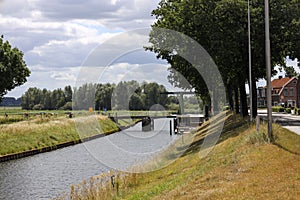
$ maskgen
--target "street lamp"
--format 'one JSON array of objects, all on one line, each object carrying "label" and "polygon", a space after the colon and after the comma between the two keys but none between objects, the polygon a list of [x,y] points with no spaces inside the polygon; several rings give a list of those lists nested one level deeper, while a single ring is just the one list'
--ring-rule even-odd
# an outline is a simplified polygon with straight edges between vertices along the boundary
[{"label": "street lamp", "polygon": [[250,120],[252,123],[253,117],[253,110],[252,93],[252,80],[251,63],[251,35],[250,18],[250,0],[248,0],[248,42],[249,50],[248,48],[249,56],[249,87],[250,103]]},{"label": "street lamp", "polygon": [[273,140],[272,127],[272,110],[271,83],[271,61],[270,42],[269,23],[269,1],[267,0],[265,0],[265,32],[266,58],[267,77],[267,104],[268,122],[268,138],[269,142],[272,142]]}]

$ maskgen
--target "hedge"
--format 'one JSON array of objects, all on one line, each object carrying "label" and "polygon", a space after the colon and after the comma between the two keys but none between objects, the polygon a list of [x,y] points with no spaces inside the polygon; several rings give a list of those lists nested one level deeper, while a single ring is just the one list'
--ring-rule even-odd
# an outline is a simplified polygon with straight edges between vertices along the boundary
[{"label": "hedge", "polygon": [[284,112],[285,110],[285,108],[283,107],[272,107],[272,112]]}]

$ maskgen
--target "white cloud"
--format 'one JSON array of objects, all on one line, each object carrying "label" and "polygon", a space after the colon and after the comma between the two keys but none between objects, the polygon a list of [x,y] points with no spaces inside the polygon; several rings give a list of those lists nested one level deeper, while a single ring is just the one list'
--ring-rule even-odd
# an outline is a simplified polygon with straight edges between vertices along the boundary
[{"label": "white cloud", "polygon": [[111,27],[120,27],[125,29],[130,28],[145,26],[149,26],[148,22],[153,21],[153,17],[151,17],[151,11],[157,7],[159,0],[97,0],[75,1],[65,1],[53,0],[51,1],[34,1],[31,6],[33,9],[41,11],[44,18],[49,19],[61,20],[80,19],[98,19],[103,25]]},{"label": "white cloud", "polygon": [[[21,95],[28,87],[36,87],[52,89],[73,83],[81,65],[90,53],[100,44],[119,33],[135,28],[139,28],[150,27],[154,19],[151,15],[151,11],[157,7],[159,0],[88,0],[84,1],[78,0],[54,0],[50,1],[38,0],[2,0],[0,3],[0,27],[1,33],[12,45],[17,47],[24,52],[24,57],[25,61],[32,72],[26,84],[10,92],[7,96],[11,95],[17,97]],[[153,55],[130,54],[133,56],[125,56],[116,59],[114,64],[120,63],[143,64],[155,60]],[[126,43],[129,45],[143,39],[136,36]],[[128,68],[124,66],[124,71],[120,65],[118,70],[124,74]],[[107,48],[107,54],[111,53],[111,49]],[[116,41],[116,45],[122,41]]]},{"label": "white cloud", "polygon": [[50,77],[56,80],[61,80],[65,81],[72,82],[76,81],[76,76],[73,74],[71,74],[67,72],[53,72]]}]

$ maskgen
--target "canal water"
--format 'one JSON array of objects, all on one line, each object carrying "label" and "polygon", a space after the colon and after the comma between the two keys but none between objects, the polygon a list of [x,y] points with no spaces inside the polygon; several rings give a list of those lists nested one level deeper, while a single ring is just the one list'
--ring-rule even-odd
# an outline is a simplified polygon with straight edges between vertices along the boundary
[{"label": "canal water", "polygon": [[104,137],[76,145],[53,151],[11,161],[0,163],[0,200],[41,199],[50,199],[58,196],[64,192],[68,192],[71,184],[77,184],[81,182],[85,179],[89,179],[91,176],[98,175],[111,169],[118,169],[125,170],[136,164],[147,160],[151,156],[170,145],[177,138],[174,136],[170,137],[169,126],[170,119],[158,119],[154,121],[154,131],[146,132],[142,132],[141,122],[129,129]]}]

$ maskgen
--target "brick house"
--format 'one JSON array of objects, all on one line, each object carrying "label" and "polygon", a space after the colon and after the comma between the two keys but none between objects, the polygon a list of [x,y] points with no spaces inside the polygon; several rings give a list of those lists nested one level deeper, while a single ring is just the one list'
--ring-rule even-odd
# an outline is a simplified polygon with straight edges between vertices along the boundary
[{"label": "brick house", "polygon": [[[300,79],[299,81],[300,76],[298,77],[286,77],[284,78],[280,75],[278,79],[274,79],[271,83],[272,87],[272,105],[274,106],[283,105],[286,107],[300,107]],[[258,106],[266,106],[266,86],[264,87],[259,87],[257,90]]]}]

